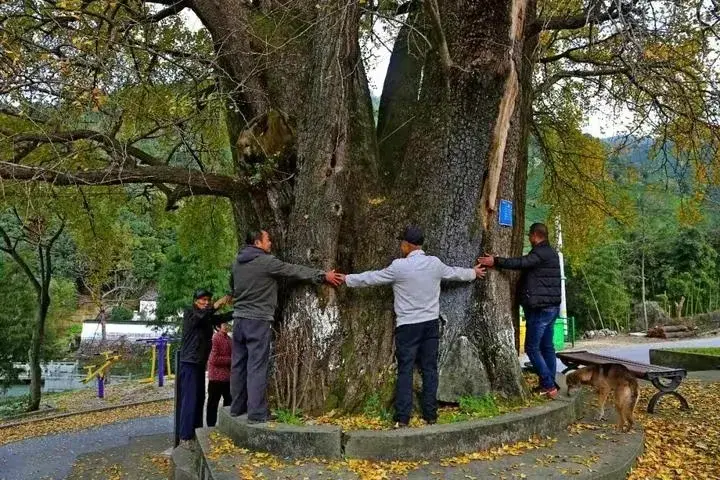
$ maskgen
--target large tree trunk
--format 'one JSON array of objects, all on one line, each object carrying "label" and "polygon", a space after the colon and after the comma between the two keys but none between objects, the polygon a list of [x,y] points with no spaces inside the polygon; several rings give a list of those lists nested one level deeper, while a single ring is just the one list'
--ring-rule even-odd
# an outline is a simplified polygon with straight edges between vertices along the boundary
[{"label": "large tree trunk", "polygon": [[[471,266],[479,253],[518,254],[523,221],[524,173],[527,132],[523,112],[525,64],[520,60],[526,0],[482,2],[440,1],[440,28],[426,9],[413,11],[399,35],[388,74],[376,133],[358,39],[360,4],[339,0],[290,9],[281,2],[260,2],[195,0],[194,8],[211,32],[224,70],[231,78],[222,82],[229,99],[228,127],[232,144],[255,119],[275,109],[286,115],[295,132],[286,172],[264,179],[255,192],[234,199],[238,229],[262,225],[275,233],[280,258],[320,268],[353,271],[382,268],[397,254],[394,236],[403,224],[412,220],[426,228],[427,250],[451,264]],[[278,403],[311,411],[337,407],[355,410],[372,392],[390,392],[393,384],[391,289],[383,288],[353,291],[299,286],[282,295],[283,314],[278,326],[273,386]],[[449,373],[462,358],[463,378],[442,375],[451,400],[462,394],[479,394],[492,390],[512,396],[525,395],[513,340],[513,276],[494,272],[485,282],[447,287],[440,305],[449,321],[443,346],[443,374]],[[417,31],[431,36],[434,46],[446,39],[453,66],[445,63],[437,52],[408,46],[422,44],[408,39]],[[515,200],[515,228],[499,227],[495,219],[499,198]],[[254,170],[246,151],[234,150],[237,171],[244,175]]]},{"label": "large tree trunk", "polygon": [[[516,192],[516,177],[526,141],[519,105],[522,96],[519,74],[521,70],[522,34],[525,18],[525,1],[466,2],[449,0],[439,4],[441,31],[435,28],[433,44],[441,45],[444,34],[452,63],[447,63],[437,51],[428,55],[424,68],[421,96],[395,194],[403,203],[407,219],[423,225],[426,230],[427,250],[449,264],[470,266],[481,253],[508,255],[515,253],[513,229],[497,225],[497,206],[500,199],[513,200],[515,205],[524,201],[524,191]],[[465,394],[484,394],[491,390],[511,396],[525,395],[514,343],[512,293],[515,285],[510,274],[491,272],[486,280],[473,284],[447,285],[441,299],[441,310],[447,320],[441,351],[441,399],[452,401]],[[515,207],[514,224],[522,229],[523,209]]]},{"label": "large tree trunk", "polygon": [[36,313],[36,320],[31,342],[29,353],[30,381],[30,398],[28,407],[28,411],[35,411],[39,409],[41,398],[42,381],[41,362],[41,349],[44,341],[45,325],[50,303],[49,295],[46,288],[43,287],[41,292],[38,295],[38,309]]}]

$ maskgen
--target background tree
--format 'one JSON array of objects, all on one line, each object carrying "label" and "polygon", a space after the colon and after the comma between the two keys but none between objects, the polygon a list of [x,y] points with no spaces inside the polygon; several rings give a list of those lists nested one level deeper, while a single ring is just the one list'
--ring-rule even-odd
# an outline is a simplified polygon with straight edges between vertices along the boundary
[{"label": "background tree", "polygon": [[30,371],[30,398],[28,410],[33,411],[39,408],[41,396],[41,352],[45,339],[46,324],[51,302],[51,283],[53,271],[52,258],[53,247],[65,228],[65,220],[60,217],[56,219],[46,217],[39,213],[31,211],[23,219],[17,211],[13,209],[12,214],[6,213],[0,221],[0,235],[2,242],[0,249],[16,263],[27,277],[35,292],[36,304],[35,320],[28,355]]}]

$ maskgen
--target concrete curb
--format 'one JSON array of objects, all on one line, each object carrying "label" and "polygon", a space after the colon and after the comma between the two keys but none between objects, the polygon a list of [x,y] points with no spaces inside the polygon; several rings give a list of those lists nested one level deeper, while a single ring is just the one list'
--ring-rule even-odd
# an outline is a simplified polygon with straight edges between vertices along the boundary
[{"label": "concrete curb", "polygon": [[615,463],[588,474],[586,478],[589,480],[625,480],[635,464],[637,460],[644,452],[644,445],[645,435],[643,431],[638,442],[630,445],[630,449],[623,450],[624,456],[615,459]]},{"label": "concrete curb", "polygon": [[7,428],[10,428],[22,425],[63,418],[86,414],[94,413],[123,408],[138,406],[148,404],[164,402],[172,400],[175,397],[168,397],[166,398],[158,399],[121,404],[88,410],[67,413],[39,418],[35,418],[27,420],[8,423],[0,424],[0,431]]},{"label": "concrete curb", "polygon": [[347,458],[382,460],[397,460],[440,459],[491,448],[510,443],[525,440],[535,435],[549,435],[558,433],[563,430],[576,419],[576,403],[580,400],[577,396],[572,398],[558,399],[545,405],[530,408],[522,411],[508,413],[497,417],[457,423],[388,431],[352,431],[344,433],[344,453]]},{"label": "concrete curb", "polygon": [[297,426],[273,423],[255,424],[247,424],[247,416],[231,417],[229,407],[224,407],[219,410],[218,423],[218,430],[232,438],[235,444],[244,448],[272,453],[283,457],[298,458],[321,457],[333,459],[342,457],[342,432],[339,426]]}]

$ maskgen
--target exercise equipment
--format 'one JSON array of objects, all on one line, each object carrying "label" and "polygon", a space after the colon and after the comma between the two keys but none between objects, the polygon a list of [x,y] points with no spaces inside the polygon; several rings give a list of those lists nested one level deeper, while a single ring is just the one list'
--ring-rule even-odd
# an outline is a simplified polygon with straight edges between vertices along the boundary
[{"label": "exercise equipment", "polygon": [[144,383],[150,383],[154,382],[156,373],[156,363],[157,365],[158,386],[161,387],[164,385],[164,378],[172,379],[174,376],[171,369],[170,346],[175,340],[162,334],[160,337],[149,339],[141,339],[136,341],[145,343],[152,346],[152,355],[150,376],[140,381]]},{"label": "exercise equipment", "polygon": [[104,363],[97,365],[89,365],[84,367],[87,371],[86,377],[81,381],[86,384],[94,378],[97,378],[97,397],[102,399],[104,396],[104,390],[106,378],[113,363],[119,361],[122,357],[114,351],[105,351],[96,355],[103,355],[105,359]]}]

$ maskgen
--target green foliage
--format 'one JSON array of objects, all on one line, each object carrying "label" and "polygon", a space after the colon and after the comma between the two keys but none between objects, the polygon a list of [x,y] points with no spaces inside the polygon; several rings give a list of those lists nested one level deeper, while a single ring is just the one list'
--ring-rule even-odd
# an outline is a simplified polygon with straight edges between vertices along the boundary
[{"label": "green foliage", "polygon": [[568,309],[579,321],[576,329],[581,330],[604,328],[611,328],[615,330],[626,330],[632,302],[626,282],[625,270],[626,258],[630,253],[629,246],[621,241],[599,246],[593,253],[592,261],[588,261],[581,267],[568,266],[567,277],[573,281],[568,281],[567,287]]},{"label": "green foliage", "polygon": [[15,263],[1,255],[0,258],[0,306],[0,367],[0,376],[5,384],[9,384],[14,377],[12,369],[12,362],[27,361],[27,349],[29,344],[36,305],[34,292],[25,275]]},{"label": "green foliage", "polygon": [[236,234],[228,202],[224,199],[202,198],[192,198],[187,201],[178,216],[178,242],[166,250],[166,262],[160,269],[158,276],[158,289],[159,293],[157,315],[161,319],[176,315],[180,310],[190,305],[192,293],[196,288],[207,288],[219,296],[229,291],[229,268],[237,248]]},{"label": "green foliage", "polygon": [[387,409],[378,393],[376,391],[367,398],[363,407],[363,414],[370,418],[377,418],[384,422],[388,422],[392,419],[392,415],[389,409]]},{"label": "green foliage", "polygon": [[470,415],[480,417],[487,417],[496,415],[499,413],[499,409],[493,396],[488,394],[480,397],[472,396],[464,396],[460,398],[459,407],[461,412]]},{"label": "green foliage", "polygon": [[490,394],[482,396],[464,396],[459,399],[459,409],[441,409],[438,418],[438,423],[442,424],[462,422],[477,418],[487,418],[497,416],[503,412],[495,398]]},{"label": "green foliage", "polygon": [[708,347],[702,348],[696,347],[694,348],[673,348],[668,350],[677,352],[686,353],[691,353],[703,355],[717,356],[720,357],[720,347]]},{"label": "green foliage", "polygon": [[27,409],[29,398],[28,394],[21,396],[5,398],[0,398],[0,418],[8,417],[24,413]]},{"label": "green foliage", "polygon": [[118,306],[113,308],[110,314],[110,321],[117,322],[121,322],[131,320],[133,317],[133,311],[125,307],[121,306]]},{"label": "green foliage", "polygon": [[289,409],[278,409],[273,412],[276,416],[279,423],[283,423],[293,425],[302,425],[304,422],[302,418],[302,412],[299,410],[293,411]]}]

